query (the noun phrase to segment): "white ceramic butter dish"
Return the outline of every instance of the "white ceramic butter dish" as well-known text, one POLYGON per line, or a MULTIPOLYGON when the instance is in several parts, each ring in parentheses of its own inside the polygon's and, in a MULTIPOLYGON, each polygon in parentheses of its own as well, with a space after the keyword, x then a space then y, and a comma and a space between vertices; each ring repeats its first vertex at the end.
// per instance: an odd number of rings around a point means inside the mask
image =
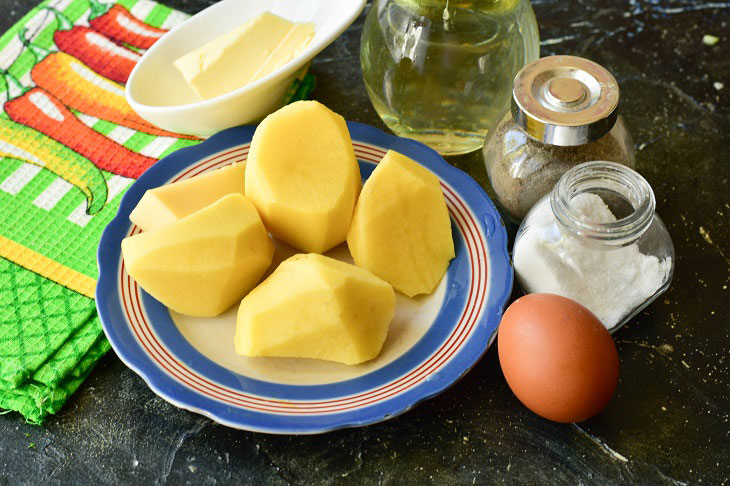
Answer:
POLYGON ((144 119, 164 129, 180 133, 207 136, 229 127, 256 122, 280 107, 287 89, 299 71, 336 38, 355 20, 365 6, 365 0, 279 0, 268 2, 249 0, 222 0, 195 15, 165 35, 147 51, 132 72, 126 86, 126 98, 131 107, 144 119), (261 79, 220 96, 203 100, 189 87, 173 62, 181 56, 253 18, 265 11, 270 12, 286 19, 297 22, 312 22, 316 25, 314 37, 303 51, 290 61, 261 79))

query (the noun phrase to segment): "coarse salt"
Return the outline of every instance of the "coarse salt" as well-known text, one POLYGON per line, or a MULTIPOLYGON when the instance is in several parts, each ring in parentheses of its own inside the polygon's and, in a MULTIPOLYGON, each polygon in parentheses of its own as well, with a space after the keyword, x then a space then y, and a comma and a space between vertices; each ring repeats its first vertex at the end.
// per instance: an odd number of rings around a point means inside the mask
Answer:
MULTIPOLYGON (((560 231, 550 204, 550 199, 546 197, 539 202, 528 217, 528 229, 516 242, 513 258, 516 273, 524 290, 528 293, 551 293, 570 298, 582 304, 594 313, 609 330, 617 325, 631 312, 652 296, 668 279, 672 269, 672 261, 669 256, 661 260, 654 256, 641 253, 637 242, 621 247, 608 247, 598 248, 585 245, 578 237, 567 235, 560 231)), ((582 220, 595 224, 613 223, 617 219, 599 195, 588 193, 583 193, 571 198, 570 205, 582 220)))

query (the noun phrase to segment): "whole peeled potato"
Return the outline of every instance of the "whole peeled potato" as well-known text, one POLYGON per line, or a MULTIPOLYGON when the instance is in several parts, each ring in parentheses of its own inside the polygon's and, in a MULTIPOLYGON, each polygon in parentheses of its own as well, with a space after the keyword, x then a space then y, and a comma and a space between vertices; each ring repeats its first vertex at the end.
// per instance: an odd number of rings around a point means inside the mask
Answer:
POLYGON ((553 421, 569 423, 585 420, 599 413, 609 402, 617 386, 619 369, 618 355, 612 338, 598 318, 583 306, 568 298, 550 294, 530 294, 516 300, 507 309, 500 324, 498 336, 499 359, 506 381, 519 400, 536 414, 553 421))

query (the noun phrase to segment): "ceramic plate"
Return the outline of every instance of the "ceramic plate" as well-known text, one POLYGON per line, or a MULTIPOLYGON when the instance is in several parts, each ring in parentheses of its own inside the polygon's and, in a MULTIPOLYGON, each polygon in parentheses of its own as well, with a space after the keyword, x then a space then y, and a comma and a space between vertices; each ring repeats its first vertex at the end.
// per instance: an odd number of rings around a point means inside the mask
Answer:
MULTIPOLYGON (((433 295, 411 299, 399 294, 395 317, 382 350, 376 359, 355 367, 309 359, 247 358, 235 355, 233 343, 236 306, 217 318, 194 318, 173 313, 139 287, 126 273, 120 250, 121 239, 141 231, 127 218, 146 190, 245 160, 255 127, 244 126, 228 129, 195 146, 178 151, 157 162, 128 189, 116 216, 103 233, 98 252, 99 276, 95 299, 104 330, 118 357, 146 381, 153 391, 174 405, 202 414, 225 425, 255 431, 286 434, 318 433, 343 427, 364 425, 388 419, 443 391, 466 373, 478 360, 492 342, 514 280, 506 248, 507 236, 495 207, 477 183, 466 174, 446 163, 438 154, 420 143, 388 135, 370 126, 349 122, 349 128, 364 180, 389 148, 399 151, 428 168, 440 178, 451 219, 456 255, 433 295)), ((349 260, 346 244, 327 253, 337 258, 349 260)), ((280 243, 274 259, 282 259, 295 252, 280 243)))

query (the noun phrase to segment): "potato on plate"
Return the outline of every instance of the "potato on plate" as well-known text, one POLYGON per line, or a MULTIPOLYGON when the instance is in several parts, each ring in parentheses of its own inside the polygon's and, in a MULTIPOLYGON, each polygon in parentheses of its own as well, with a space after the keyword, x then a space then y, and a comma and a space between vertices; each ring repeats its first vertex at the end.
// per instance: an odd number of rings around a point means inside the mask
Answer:
POLYGON ((150 294, 172 310, 189 315, 206 317, 218 315, 237 302, 256 285, 271 263, 274 250, 273 244, 266 231, 253 204, 241 194, 230 194, 204 208, 154 231, 140 233, 124 239, 121 245, 124 262, 128 273, 150 294))
POLYGON ((155 188, 147 190, 129 216, 130 220, 144 231, 149 231, 160 228, 211 204, 227 194, 237 193, 244 194, 244 180, 245 162, 240 162, 207 173, 155 188))
POLYGON ((235 344, 236 352, 246 356, 268 356, 314 358, 349 364, 357 364, 374 358, 379 352, 387 335, 389 325, 394 316, 396 297, 391 286, 365 269, 317 254, 297 254, 284 261, 269 277, 242 300, 238 311, 235 344))
POLYGON ((446 272, 450 260, 455 256, 449 214, 438 178, 427 169, 400 153, 389 150, 364 185, 357 204, 347 239, 348 245, 356 265, 367 269, 388 282, 397 290, 410 297, 420 294, 431 294, 446 272))
POLYGON ((273 235, 302 251, 322 253, 345 240, 361 185, 361 176, 345 119, 316 101, 299 101, 286 106, 266 117, 257 128, 252 140, 246 168, 246 194, 256 206, 267 228, 273 235))

